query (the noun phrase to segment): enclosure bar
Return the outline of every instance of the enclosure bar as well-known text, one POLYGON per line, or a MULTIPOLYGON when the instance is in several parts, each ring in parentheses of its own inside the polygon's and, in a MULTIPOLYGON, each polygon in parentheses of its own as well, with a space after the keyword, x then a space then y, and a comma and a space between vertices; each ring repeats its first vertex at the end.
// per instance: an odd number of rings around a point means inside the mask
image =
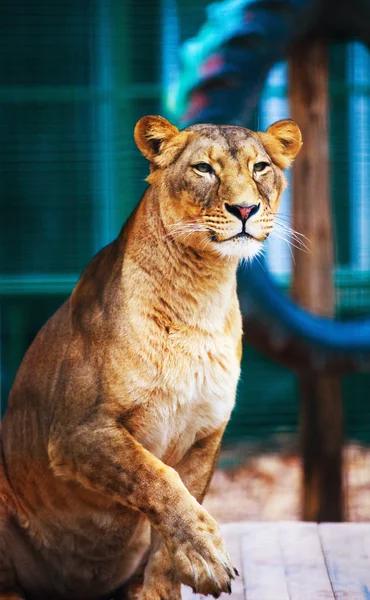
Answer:
MULTIPOLYGON (((293 228, 308 237, 311 242, 310 252, 294 251, 294 259, 292 296, 297 303, 313 313, 324 316, 332 316, 334 312, 333 259, 333 239, 329 189, 328 106, 328 43, 323 39, 309 39, 299 43, 292 53, 289 66, 289 91, 292 118, 298 123, 302 131, 304 144, 293 171, 293 228)), ((305 520, 324 521, 339 521, 343 519, 342 455, 343 427, 340 382, 337 377, 321 374, 319 359, 315 369, 298 373, 301 407, 300 430, 301 448, 303 464, 302 487, 302 516, 305 520)))

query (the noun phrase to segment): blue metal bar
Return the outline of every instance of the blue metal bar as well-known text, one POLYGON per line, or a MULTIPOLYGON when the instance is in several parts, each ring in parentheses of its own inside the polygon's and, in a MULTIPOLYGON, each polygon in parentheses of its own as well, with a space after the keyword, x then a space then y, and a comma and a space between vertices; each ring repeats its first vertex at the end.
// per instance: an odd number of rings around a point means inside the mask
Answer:
POLYGON ((300 308, 282 293, 275 285, 269 273, 255 261, 249 265, 245 278, 241 280, 240 293, 242 313, 247 314, 251 312, 259 315, 271 323, 275 323, 279 326, 288 329, 289 333, 323 349, 339 351, 346 353, 370 353, 370 319, 346 322, 338 322, 316 316, 300 308))

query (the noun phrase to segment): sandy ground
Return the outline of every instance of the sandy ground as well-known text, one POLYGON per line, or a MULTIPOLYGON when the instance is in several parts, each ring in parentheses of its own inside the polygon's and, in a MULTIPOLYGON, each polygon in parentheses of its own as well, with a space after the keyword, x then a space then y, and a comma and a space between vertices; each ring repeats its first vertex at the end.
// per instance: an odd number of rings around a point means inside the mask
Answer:
MULTIPOLYGON (((219 522, 225 522, 251 520, 271 521, 276 520, 300 520, 300 461, 293 441, 286 441, 276 444, 274 449, 267 451, 258 446, 242 445, 227 448, 221 452, 219 467, 216 471, 204 504, 207 509, 219 522)), ((346 498, 346 521, 370 521, 370 448, 351 443, 346 446, 344 453, 344 463, 346 498)))

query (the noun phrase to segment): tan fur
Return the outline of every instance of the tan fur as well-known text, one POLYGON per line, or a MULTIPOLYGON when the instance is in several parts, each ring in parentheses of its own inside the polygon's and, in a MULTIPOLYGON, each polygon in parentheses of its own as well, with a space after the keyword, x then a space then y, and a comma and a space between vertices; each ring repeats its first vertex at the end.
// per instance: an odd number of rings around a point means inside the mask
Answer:
POLYGON ((144 117, 135 128, 136 144, 151 163, 150 186, 118 238, 98 254, 87 267, 70 298, 43 327, 24 358, 10 394, 8 410, 2 422, 0 465, 0 598, 91 600, 107 597, 127 582, 122 598, 137 597, 137 582, 129 579, 147 563, 141 600, 179 600, 181 581, 204 594, 218 595, 229 588, 235 574, 214 520, 201 506, 215 465, 222 435, 234 404, 241 354, 241 319, 236 292, 236 271, 238 259, 254 257, 271 230, 284 182, 282 170, 296 155, 301 143, 298 127, 290 121, 280 122, 261 135, 239 127, 193 126, 181 132, 161 117, 144 117), (241 231, 241 221, 225 210, 225 204, 259 204, 259 211, 246 222, 247 237, 233 237, 241 231), (253 165, 261 160, 270 163, 264 174, 256 173, 253 165), (210 165, 213 173, 200 173, 195 165, 203 161, 210 165))

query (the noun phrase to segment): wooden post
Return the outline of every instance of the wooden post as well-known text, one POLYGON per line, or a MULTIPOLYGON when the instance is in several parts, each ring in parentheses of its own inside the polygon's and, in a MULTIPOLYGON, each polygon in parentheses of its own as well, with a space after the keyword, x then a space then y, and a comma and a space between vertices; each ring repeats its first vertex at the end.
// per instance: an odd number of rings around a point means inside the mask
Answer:
MULTIPOLYGON (((328 130, 327 118, 328 112, 328 45, 322 40, 307 40, 297 45, 291 55, 289 76, 291 112, 293 118, 301 128, 304 144, 293 171, 293 228, 307 236, 311 242, 310 253, 295 251, 294 259, 292 295, 295 301, 301 306, 314 313, 331 317, 334 311, 332 218, 330 208, 328 130)), ((300 437, 303 465, 302 498, 302 515, 305 520, 330 521, 339 521, 343 519, 342 462, 343 427, 340 382, 337 377, 320 373, 318 364, 318 370, 302 371, 298 373, 301 404, 300 437)))

